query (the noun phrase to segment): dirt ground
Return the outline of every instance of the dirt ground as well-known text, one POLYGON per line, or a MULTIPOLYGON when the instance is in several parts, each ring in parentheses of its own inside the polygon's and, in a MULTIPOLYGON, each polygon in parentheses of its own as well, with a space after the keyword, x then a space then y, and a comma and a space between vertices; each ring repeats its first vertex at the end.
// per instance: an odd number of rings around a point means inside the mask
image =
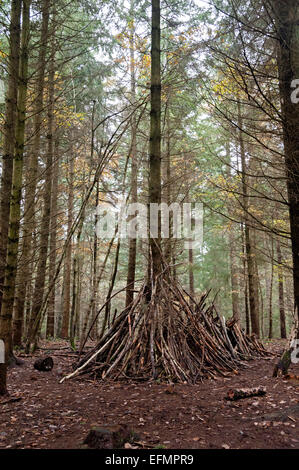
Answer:
MULTIPOLYGON (((299 449, 299 381, 295 379, 287 380, 272 378, 273 365, 277 358, 250 361, 238 374, 232 374, 196 385, 169 385, 154 383, 128 383, 98 382, 85 377, 69 380, 59 385, 60 378, 70 371, 76 355, 67 348, 67 343, 44 342, 34 357, 22 357, 25 363, 8 371, 10 397, 0 400, 0 448, 78 449, 92 425, 127 423, 139 436, 137 445, 142 448, 204 449, 299 449), (229 388, 265 386, 267 391, 265 397, 254 397, 231 402, 224 399, 229 388), (55 366, 51 372, 38 372, 32 367, 36 358, 51 354, 55 366), (18 400, 8 402, 8 398, 18 400)), ((274 341, 270 347, 278 355, 284 344, 280 341, 274 341)), ((299 376, 299 364, 289 370, 299 376)))

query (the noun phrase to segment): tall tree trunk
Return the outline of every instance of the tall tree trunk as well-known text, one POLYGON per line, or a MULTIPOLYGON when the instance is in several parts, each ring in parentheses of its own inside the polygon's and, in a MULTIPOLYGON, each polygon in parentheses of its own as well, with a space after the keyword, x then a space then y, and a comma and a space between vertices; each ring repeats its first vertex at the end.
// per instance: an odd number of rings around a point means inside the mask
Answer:
POLYGON ((0 208, 0 310, 2 299, 7 245, 8 239, 9 221, 10 203, 13 167, 13 161, 15 141, 15 127, 17 107, 17 98, 18 76, 19 65, 20 43, 20 32, 21 0, 12 0, 11 5, 11 13, 9 38, 10 49, 8 67, 8 85, 6 97, 6 103, 4 129, 4 134, 1 181, 0 208))
MULTIPOLYGON (((50 245, 49 268, 49 285, 52 284, 55 276, 56 268, 57 237, 57 223, 58 219, 57 215, 58 203, 58 178, 59 174, 58 153, 59 141, 56 134, 55 144, 53 168, 52 190, 51 201, 51 211, 50 234, 50 245)), ((46 335, 49 337, 54 337, 55 333, 55 289, 52 289, 49 295, 48 306, 47 320, 46 335)))
MULTIPOLYGON (((97 179, 96 182, 95 215, 94 222, 95 229, 94 236, 94 243, 92 269, 93 269, 91 298, 90 299, 89 306, 85 314, 85 317, 82 318, 83 322, 81 330, 80 345, 80 355, 82 350, 82 345, 86 335, 89 319, 94 317, 96 313, 96 302, 99 283, 99 277, 97 273, 97 249, 98 245, 97 234, 96 229, 98 221, 98 215, 97 211, 99 200, 99 179, 97 179)), ((91 133, 90 160, 92 166, 94 163, 95 137, 95 130, 94 123, 96 106, 96 102, 94 99, 92 110, 91 133)), ((84 214, 82 214, 80 224, 81 228, 84 220, 84 214)), ((74 269, 78 269, 74 265, 74 269)), ((77 262, 74 260, 74 264, 77 262)), ((79 290, 79 284, 78 287, 79 290)))
MULTIPOLYGON (((70 242, 67 247, 64 266, 63 287, 63 315, 62 324, 61 337, 67 339, 69 336, 69 324, 71 300, 70 293, 71 286, 71 262, 72 246, 70 242)), ((74 170, 74 157, 72 149, 70 153, 69 170, 69 183, 68 206, 68 214, 67 233, 67 237, 68 237, 72 228, 73 220, 73 208, 74 192, 73 188, 74 170)))
MULTIPOLYGON (((33 296, 33 302, 30 323, 29 341, 32 343, 37 340, 34 336, 33 326, 35 322, 43 302, 46 276, 47 261, 49 240, 50 225, 51 207, 52 181, 53 146, 53 133, 54 111, 54 66, 52 62, 48 83, 48 92, 49 96, 48 109, 47 149, 46 161, 45 178, 43 200, 43 211, 41 223, 41 228, 39 254, 35 284, 33 296)), ((46 38, 48 35, 49 11, 49 2, 46 0, 43 14, 45 15, 46 31, 47 29, 46 38)), ((45 48, 47 43, 45 37, 45 48)))
MULTIPOLYGON (((131 120, 131 203, 133 204, 137 203, 137 150, 136 133, 137 129, 135 112, 133 114, 131 120)), ((134 287, 136 263, 136 247, 137 242, 136 238, 129 238, 129 245, 128 267, 127 278, 126 301, 126 307, 132 303, 134 298, 134 287)), ((135 47, 135 28, 132 24, 130 35, 130 63, 131 85, 131 102, 133 106, 136 100, 135 57, 134 49, 135 47)), ((135 1, 131 0, 131 13, 133 13, 135 1)))
MULTIPOLYGON (((20 277, 20 289, 26 294, 26 288, 32 274, 28 269, 29 260, 33 253, 32 246, 32 235, 35 224, 35 198, 38 170, 38 159, 40 152, 40 147, 44 100, 43 100, 45 77, 46 57, 48 38, 50 0, 43 0, 42 5, 42 19, 39 54, 38 59, 38 70, 35 91, 36 91, 34 125, 34 137, 31 155, 29 165, 29 173, 30 183, 27 188, 25 204, 24 237, 22 254, 23 260, 24 271, 20 277)), ((42 280, 42 276, 39 276, 39 270, 33 291, 33 295, 31 316, 29 322, 29 329, 26 347, 28 351, 32 327, 38 306, 39 298, 43 291, 42 280)), ((41 255, 43 248, 44 241, 41 239, 41 248, 39 260, 41 266, 41 255)), ((49 235, 42 231, 45 230, 45 219, 43 228, 41 229, 42 233, 41 238, 49 235)), ((49 170, 51 173, 51 165, 46 172, 46 182, 49 175, 49 170)), ((44 192, 44 199, 46 202, 47 197, 44 192)), ((20 299, 25 298, 21 292, 20 299)), ((44 188, 45 193, 47 188, 44 188)), ((22 308, 19 305, 18 309, 22 308)))
POLYGON ((241 162, 242 174, 243 207, 244 213, 245 248, 247 263, 249 298, 250 313, 252 333, 259 337, 260 333, 259 322, 258 293, 255 262, 255 253, 253 248, 251 232, 248 222, 248 212, 249 204, 248 197, 247 174, 246 176, 247 169, 245 153, 245 149, 242 130, 243 126, 242 120, 240 103, 238 103, 238 116, 239 138, 241 162))
POLYGON ((271 339, 273 338, 273 301, 272 303, 273 297, 273 284, 274 264, 274 244, 273 239, 272 237, 271 244, 271 274, 270 279, 269 298, 269 327, 268 338, 271 339))
POLYGON ((245 236, 245 226, 242 222, 241 229, 242 243, 243 273, 244 295, 244 306, 245 320, 246 334, 249 335, 250 333, 250 324, 249 305, 248 284, 247 266, 246 257, 245 236))
MULTIPOLYGON (((57 230, 57 224, 58 216, 57 212, 58 204, 58 188, 59 166, 59 136, 54 114, 55 106, 55 66, 56 44, 56 37, 55 33, 56 25, 56 9, 53 5, 52 27, 51 34, 51 53, 49 69, 49 91, 48 114, 48 128, 49 150, 52 154, 52 191, 50 205, 50 224, 49 229, 50 233, 49 252, 49 274, 48 278, 50 286, 54 282, 55 272, 56 272, 57 230)), ((55 323, 55 289, 52 289, 49 295, 46 328, 46 337, 54 337, 55 323)))
MULTIPOLYGON (((23 113, 20 117, 22 121, 19 125, 18 133, 19 132, 17 145, 19 145, 22 155, 24 151, 25 133, 25 111, 27 91, 28 56, 28 51, 30 31, 30 8, 31 0, 23 0, 22 25, 22 31, 21 54, 20 71, 19 94, 19 101, 18 105, 20 109, 23 109, 23 113)), ((26 292, 20 292, 20 287, 18 287, 15 301, 16 307, 14 313, 13 338, 13 344, 16 346, 20 346, 22 342, 24 311, 24 305, 26 296, 26 292)))
MULTIPOLYGON (((167 98, 166 109, 165 111, 166 115, 166 150, 164 170, 164 188, 164 199, 168 206, 171 204, 171 163, 170 146, 171 142, 170 121, 170 108, 171 98, 169 93, 167 98)), ((164 256, 166 263, 171 264, 171 261, 174 244, 173 233, 173 215, 174 214, 170 213, 169 222, 169 239, 165 241, 164 256)))
MULTIPOLYGON (((161 204, 161 88, 160 41, 160 0, 152 0, 152 25, 151 64, 151 104, 150 121, 149 174, 149 204, 161 204)), ((154 280, 161 271, 161 217, 159 211, 157 225, 157 236, 150 235, 150 250, 151 254, 152 270, 154 280)))
POLYGON ((287 179, 289 203, 292 246, 294 291, 295 310, 299 320, 299 189, 298 185, 299 175, 299 118, 298 105, 293 98, 294 94, 294 81, 299 79, 299 5, 297 0, 272 0, 272 4, 274 12, 279 45, 278 64, 282 113, 283 121, 283 134, 285 154, 285 160, 287 172, 287 179))
POLYGON ((70 343, 73 349, 75 348, 75 335, 79 311, 79 304, 80 282, 80 243, 83 225, 84 219, 82 216, 78 229, 77 237, 76 250, 75 255, 73 261, 73 274, 72 297, 72 302, 70 314, 70 343))
MULTIPOLYGON (((97 232, 96 228, 98 223, 98 215, 97 211, 99 202, 99 193, 100 189, 99 180, 98 177, 96 183, 95 206, 95 218, 94 225, 95 227, 93 244, 92 263, 92 292, 91 297, 93 301, 91 305, 91 318, 94 319, 96 315, 97 302, 98 288, 97 280, 98 274, 98 241, 97 232)), ((95 107, 96 103, 95 100, 93 103, 91 129, 92 129, 91 138, 91 163, 94 164, 95 135, 94 126, 94 121, 96 108, 95 107)), ((96 337, 96 325, 92 334, 96 337)), ((74 265, 78 261, 74 259, 74 265)), ((83 217, 82 222, 83 224, 83 217)))
MULTIPOLYGON (((97 285, 98 261, 98 242, 97 233, 95 229, 94 236, 93 250, 92 263, 92 268, 93 272, 92 279, 92 296, 94 300, 92 306, 91 312, 91 316, 92 320, 96 317, 97 300, 97 296, 98 292, 97 285)), ((95 207, 98 208, 99 198, 99 180, 96 183, 96 198, 95 207)), ((94 332, 93 330, 92 335, 94 337, 98 336, 97 335, 97 329, 95 324, 94 332)), ((97 227, 98 217, 96 213, 95 220, 95 227, 97 227)))
MULTIPOLYGON (((20 225, 22 185, 23 162, 26 110, 27 84, 28 53, 29 15, 27 8, 29 8, 29 3, 24 3, 24 21, 22 39, 22 65, 21 69, 16 71, 18 80, 18 93, 17 108, 16 131, 14 142, 15 142, 15 149, 13 161, 12 187, 10 203, 9 222, 6 263, 5 270, 2 302, 0 316, 0 339, 4 340, 5 350, 5 363, 0 365, 0 395, 7 393, 6 384, 6 374, 7 368, 12 352, 12 315, 15 293, 15 281, 17 272, 18 252, 19 237, 20 225)), ((21 9, 20 5, 16 5, 19 14, 14 17, 15 22, 14 27, 20 28, 20 17, 21 9)))
POLYGON ((259 321, 258 298, 257 273, 254 258, 255 254, 252 243, 250 229, 245 223, 246 254, 247 256, 248 282, 249 300, 250 314, 252 333, 256 334, 258 338, 260 334, 259 329, 259 321))
POLYGON ((286 328, 285 308, 284 303, 284 283, 283 279, 282 258, 281 247, 279 239, 277 239, 276 247, 277 253, 278 270, 277 274, 278 278, 279 303, 280 321, 280 326, 281 338, 285 339, 286 337, 287 339, 286 328))
POLYGON ((232 232, 229 228, 229 241, 230 261, 231 283, 231 287, 232 309, 233 317, 239 325, 240 323, 239 297, 238 273, 237 260, 235 246, 236 242, 232 232))
POLYGON ((249 304, 248 285, 248 281, 246 277, 245 282, 245 294, 244 298, 245 308, 245 316, 246 330, 246 334, 249 335, 250 333, 250 321, 249 308, 249 304))
MULTIPOLYGON (((261 337, 264 338, 264 301, 262 285, 258 272, 258 270, 257 269, 257 274, 258 286, 260 302, 259 304, 260 306, 260 327, 261 337)), ((266 276, 266 271, 265 274, 266 276)))
MULTIPOLYGON (((240 320, 239 297, 239 286, 238 279, 239 275, 238 270, 238 261, 236 251, 236 240, 234 236, 234 231, 232 226, 229 226, 228 229, 229 249, 230 259, 231 287, 232 309, 233 317, 240 326, 240 320)), ((230 144, 228 140, 226 143, 226 156, 228 164, 227 176, 230 180, 231 177, 231 168, 232 164, 231 159, 230 144)), ((228 213, 230 214, 231 210, 228 204, 228 213)))

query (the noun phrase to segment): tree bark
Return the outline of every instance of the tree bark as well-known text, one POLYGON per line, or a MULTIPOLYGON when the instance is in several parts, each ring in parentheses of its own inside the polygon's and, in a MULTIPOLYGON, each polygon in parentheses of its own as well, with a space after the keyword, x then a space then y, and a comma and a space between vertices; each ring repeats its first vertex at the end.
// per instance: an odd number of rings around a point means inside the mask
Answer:
MULTIPOLYGON (((43 200, 43 211, 41 223, 41 229, 39 255, 34 291, 29 333, 29 342, 33 343, 36 339, 33 327, 39 311, 43 302, 46 275, 50 225, 51 205, 52 180, 53 146, 54 99, 54 69, 52 64, 49 77, 48 90, 49 95, 48 112, 47 147, 45 178, 43 200)), ((43 47, 46 55, 48 33, 50 1, 45 0, 43 7, 43 47)), ((40 141, 38 146, 40 148, 40 141)), ((28 343, 27 348, 28 351, 28 343)))
MULTIPOLYGON (((55 160, 53 163, 53 171, 51 203, 51 211, 50 234, 50 245, 49 268, 49 285, 52 284, 55 276, 56 268, 57 235, 57 225, 58 217, 57 219, 58 199, 58 180, 59 172, 58 155, 58 151, 59 143, 57 135, 55 141, 55 150, 54 152, 55 160)), ((46 333, 47 337, 54 337, 55 333, 55 289, 52 289, 49 295, 46 333)))
POLYGON ((237 322, 240 326, 240 320, 239 297, 238 273, 237 260, 235 249, 235 240, 233 236, 231 229, 229 232, 229 240, 230 262, 231 283, 231 287, 232 309, 233 317, 237 322))
POLYGON ((270 279, 269 296, 269 327, 268 338, 271 339, 273 338, 273 304, 272 300, 273 294, 273 284, 274 264, 274 257, 273 240, 272 238, 271 245, 272 243, 271 250, 271 262, 272 260, 271 267, 271 275, 270 279))
POLYGON ((285 161, 287 172, 287 179, 290 217, 293 263, 294 295, 295 314, 299 317, 299 189, 298 185, 299 175, 299 119, 298 104, 292 98, 294 94, 294 89, 293 85, 294 81, 299 79, 299 6, 297 0, 272 0, 272 5, 276 23, 276 28, 279 44, 278 65, 282 115, 283 121, 283 135, 285 154, 285 161))
POLYGON ((79 313, 79 309, 80 277, 80 243, 83 225, 84 217, 82 217, 80 224, 78 228, 77 236, 76 249, 73 261, 73 274, 72 297, 72 302, 70 314, 70 343, 73 349, 75 349, 75 335, 76 329, 79 313))
MULTIPOLYGON (((30 8, 31 0, 23 0, 22 25, 21 57, 20 66, 20 77, 18 90, 19 96, 19 101, 18 106, 21 111, 20 117, 21 121, 18 125, 18 130, 19 134, 17 137, 17 145, 19 146, 19 150, 22 154, 24 153, 25 131, 25 112, 27 92, 28 57, 28 51, 30 31, 30 8)), ((14 313, 13 338, 13 344, 16 346, 20 346, 22 342, 24 307, 26 292, 22 293, 18 287, 15 300, 16 306, 14 313)))
POLYGON ((281 247, 279 239, 277 239, 276 248, 277 254, 278 270, 277 274, 278 278, 278 283, 279 301, 280 323, 280 328, 281 338, 283 339, 287 338, 286 329, 285 307, 284 304, 284 286, 283 277, 282 262, 282 258, 281 247))
MULTIPOLYGON (((238 270, 238 263, 236 251, 236 240, 233 233, 233 227, 229 225, 228 230, 229 247, 230 261, 231 287, 232 309, 233 317, 240 327, 240 320, 239 297, 239 286, 238 279, 239 275, 238 270)), ((226 155, 228 163, 228 172, 227 176, 230 180, 231 176, 231 164, 230 144, 228 140, 226 143, 226 155)), ((228 204, 228 211, 230 215, 231 210, 228 204)))
POLYGON ((248 208, 249 210, 248 196, 247 177, 246 173, 247 169, 242 127, 243 127, 240 105, 238 102, 238 116, 239 138, 242 173, 243 208, 244 210, 244 220, 245 242, 245 248, 247 264, 249 298, 249 300, 251 325, 252 331, 258 338, 260 334, 259 321, 258 292, 255 264, 255 254, 252 243, 251 236, 251 231, 248 222, 248 208))
MULTIPOLYGON (((137 203, 137 148, 136 131, 137 133, 136 116, 134 112, 131 119, 131 203, 133 204, 137 203)), ((136 263, 136 250, 137 242, 136 238, 129 238, 129 245, 128 267, 127 278, 126 301, 126 307, 132 303, 134 298, 134 287, 136 263)), ((135 28, 133 24, 130 34, 130 63, 131 85, 131 103, 134 104, 136 100, 135 56, 134 50, 135 44, 135 28)), ((131 14, 134 10, 134 0, 131 0, 131 14)))
POLYGON ((1 184, 0 207, 0 310, 2 298, 4 278, 5 264, 8 238, 10 203, 13 166, 14 149, 15 143, 15 128, 17 108, 17 98, 18 76, 19 65, 20 43, 20 32, 21 0, 12 0, 11 5, 11 15, 9 37, 10 49, 8 67, 8 87, 6 97, 6 101, 3 150, 1 184))
MULTIPOLYGON (((170 113, 171 97, 169 92, 166 107, 166 129, 167 127, 166 136, 166 150, 165 173, 165 183, 164 183, 166 187, 165 192, 165 196, 166 202, 169 206, 171 203, 171 150, 171 140, 170 117, 170 113)), ((166 263, 171 264, 172 259, 172 255, 174 248, 175 244, 175 240, 173 238, 173 215, 171 212, 169 219, 169 239, 165 241, 164 258, 165 256, 166 263)))
MULTIPOLYGON (((63 281, 64 285, 63 290, 63 315, 62 324, 61 337, 67 339, 69 336, 69 327, 71 292, 70 294, 71 282, 71 259, 72 247, 70 242, 67 247, 67 248, 64 266, 64 272, 63 281)), ((71 152, 69 166, 69 184, 68 207, 68 214, 67 235, 69 236, 70 232, 72 228, 73 218, 73 201, 74 197, 73 190, 74 166, 74 158, 72 150, 71 152)))
MULTIPOLYGON (((161 76, 160 53, 160 0, 152 0, 152 17, 151 72, 151 104, 150 119, 149 174, 149 203, 160 205, 161 201, 161 76)), ((150 241, 151 264, 153 279, 154 281, 161 271, 161 218, 159 212, 157 224, 157 237, 153 237, 150 232, 150 241)))
MULTIPOLYGON (((57 223, 58 217, 57 213, 58 203, 58 188, 59 166, 59 140, 58 129, 56 125, 54 113, 55 109, 55 66, 56 44, 56 39, 55 30, 56 26, 55 22, 56 18, 56 10, 54 5, 53 10, 51 37, 51 53, 49 71, 49 89, 48 112, 48 148, 52 155, 52 191, 50 203, 50 215, 49 234, 50 238, 49 247, 49 274, 48 278, 50 286, 54 281, 56 269, 57 233, 57 223)), ((55 323, 55 289, 52 289, 49 295, 47 316, 46 333, 46 337, 54 337, 55 323)))
MULTIPOLYGON (((28 187, 26 196, 25 209, 23 250, 22 252, 24 271, 20 277, 20 288, 22 290, 19 296, 21 302, 25 298, 27 286, 32 274, 28 269, 29 260, 33 253, 32 246, 32 235, 35 224, 35 197, 37 181, 38 167, 38 158, 40 151, 41 132, 44 100, 43 101, 46 61, 46 57, 48 38, 49 15, 50 7, 50 0, 43 0, 42 5, 42 20, 40 42, 40 47, 38 59, 38 69, 36 87, 36 98, 34 107, 35 111, 34 124, 34 137, 32 150, 29 165, 29 176, 31 183, 28 187)), ((29 321, 28 337, 26 347, 28 352, 28 350, 32 327, 36 313, 38 299, 43 291, 42 278, 37 270, 37 278, 34 285, 31 315, 29 321)), ((44 241, 41 239, 41 244, 39 260, 41 266, 41 255, 43 248, 44 241)), ((47 236, 44 225, 41 229, 42 234, 40 238, 47 236)), ((52 167, 51 165, 46 172, 46 183, 52 167)), ((44 192, 44 200, 47 204, 47 197, 44 192)), ((18 305, 18 311, 22 307, 18 305)))
POLYGON ((249 335, 250 333, 250 317, 249 313, 248 288, 248 284, 247 265, 246 258, 245 237, 245 230, 244 223, 242 223, 241 228, 242 246, 243 274, 242 279, 243 277, 244 297, 244 310, 245 320, 246 334, 249 335))
MULTIPOLYGON (((20 224, 22 185, 23 162, 26 108, 27 84, 27 48, 23 46, 22 53, 22 67, 20 71, 17 68, 18 90, 16 130, 15 138, 13 141, 15 148, 13 162, 12 185, 10 204, 6 261, 1 309, 0 316, 0 339, 4 340, 5 350, 5 363, 0 365, 0 395, 7 393, 6 382, 6 375, 7 367, 12 355, 12 315, 15 293, 15 282, 17 271, 18 251, 20 224)), ((19 4, 15 4, 17 11, 17 15, 13 18, 15 22, 14 27, 20 28, 20 20, 21 8, 19 4)), ((27 41, 28 30, 23 32, 26 37, 25 45, 27 41)))

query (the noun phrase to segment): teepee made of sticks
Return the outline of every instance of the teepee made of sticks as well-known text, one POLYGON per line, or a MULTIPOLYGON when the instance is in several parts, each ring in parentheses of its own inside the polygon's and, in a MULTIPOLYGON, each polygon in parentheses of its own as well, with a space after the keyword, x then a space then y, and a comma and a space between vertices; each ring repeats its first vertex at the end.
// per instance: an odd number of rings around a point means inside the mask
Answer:
POLYGON ((204 294, 197 303, 180 284, 164 276, 159 279, 152 287, 150 299, 148 297, 148 286, 144 284, 130 306, 121 312, 112 325, 96 346, 82 357, 75 366, 75 370, 61 381, 82 374, 90 374, 101 379, 135 379, 140 380, 157 379, 167 382, 180 382, 195 383, 209 376, 213 377, 218 374, 223 375, 241 366, 243 361, 269 354, 255 337, 247 336, 234 320, 225 321, 218 312, 214 304, 207 305, 208 293, 204 294))

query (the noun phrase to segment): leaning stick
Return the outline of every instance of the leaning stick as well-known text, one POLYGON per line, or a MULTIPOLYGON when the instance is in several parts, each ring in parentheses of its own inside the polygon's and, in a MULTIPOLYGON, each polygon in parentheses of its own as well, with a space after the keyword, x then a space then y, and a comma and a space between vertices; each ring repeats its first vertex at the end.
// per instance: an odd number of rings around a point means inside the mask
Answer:
POLYGON ((109 344, 114 338, 118 332, 118 330, 104 345, 104 346, 97 351, 81 366, 73 372, 70 374, 62 378, 59 383, 63 383, 65 379, 66 380, 69 379, 77 375, 81 370, 85 368, 87 364, 93 360, 96 356, 104 350, 106 349, 106 348, 109 344))

